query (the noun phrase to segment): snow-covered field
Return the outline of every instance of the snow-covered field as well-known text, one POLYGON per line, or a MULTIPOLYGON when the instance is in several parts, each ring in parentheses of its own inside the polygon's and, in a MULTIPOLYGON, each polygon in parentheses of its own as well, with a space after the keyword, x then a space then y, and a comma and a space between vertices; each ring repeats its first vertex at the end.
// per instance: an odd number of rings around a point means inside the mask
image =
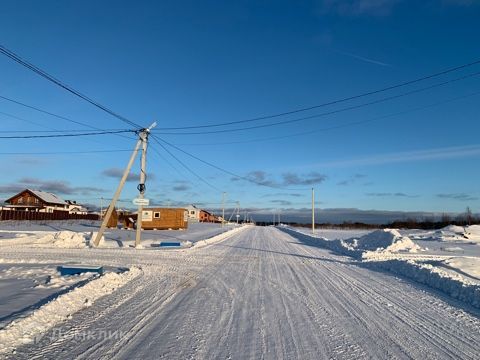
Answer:
MULTIPOLYGON (((0 224, 0 247, 4 246, 21 245, 44 247, 77 248, 83 248, 88 247, 90 239, 98 230, 100 223, 95 221, 80 221, 37 222, 29 221, 21 222, 5 221, 0 224)), ((154 248, 163 241, 168 242, 176 241, 181 243, 184 247, 190 246, 195 242, 207 239, 232 229, 235 225, 226 225, 222 228, 221 224, 203 223, 191 223, 186 230, 143 230, 142 235, 142 245, 146 248, 154 248)), ((101 247, 113 248, 134 246, 136 231, 131 229, 106 229, 101 247)))
POLYGON ((350 239, 346 235, 346 231, 320 230, 312 235, 311 231, 306 229, 295 229, 284 227, 284 231, 300 234, 299 239, 308 242, 314 242, 337 253, 348 255, 362 260, 368 267, 386 270, 430 286, 480 309, 480 226, 474 225, 469 227, 449 226, 440 230, 432 231, 387 229, 365 232, 350 231, 350 239))
MULTIPOLYGON (((0 330, 1 357, 16 359, 50 358, 55 359, 89 359, 96 358, 135 359, 184 358, 273 359, 285 358, 308 359, 382 359, 386 358, 445 359, 477 359, 480 340, 480 310, 454 298, 432 290, 427 286, 370 267, 369 263, 380 263, 362 255, 384 256, 383 263, 388 264, 395 260, 405 264, 412 257, 423 257, 423 261, 437 261, 439 257, 418 249, 404 232, 386 231, 368 234, 372 241, 362 238, 365 232, 335 237, 332 231, 330 239, 314 238, 291 231, 287 233, 277 228, 246 226, 239 230, 217 235, 190 248, 168 251, 122 247, 88 248, 68 248, 28 242, 18 236, 19 245, 0 246, 0 270, 13 268, 4 278, 15 278, 15 272, 27 279, 26 287, 31 287, 35 279, 41 285, 58 263, 85 263, 116 268, 130 268, 128 272, 88 278, 85 284, 65 293, 0 330), (336 249, 344 250, 340 256, 336 249)), ((450 254, 446 266, 476 267, 450 254)), ((5 299, 1 292, 0 303, 12 304, 12 299, 5 299)), ((55 227, 49 231, 76 230, 55 227)), ((35 228, 24 232, 47 230, 35 228)))
MULTIPOLYGON (((11 351, 17 346, 38 341, 45 331, 68 318, 81 309, 91 305, 97 299, 112 292, 137 276, 140 270, 135 267, 131 269, 110 267, 105 267, 106 274, 102 276, 92 272, 88 272, 75 275, 62 276, 57 268, 62 263, 47 261, 36 258, 22 258, 12 261, 1 257, 3 248, 47 248, 74 249, 88 249, 91 236, 99 222, 71 221, 59 221, 46 223, 24 222, 4 222, 0 231, 0 354, 11 351)), ((188 230, 180 231, 143 231, 142 244, 146 249, 160 249, 157 245, 163 241, 179 240, 183 248, 191 246, 199 248, 224 239, 237 232, 242 231, 242 227, 235 227, 231 225, 205 224, 196 223, 190 226, 188 230)), ((120 248, 125 247, 127 251, 136 251, 132 248, 134 231, 119 229, 108 229, 100 248, 120 248)), ((87 256, 80 261, 73 261, 73 263, 90 264, 87 256)), ((66 265, 72 265, 72 261, 68 261, 66 265)))

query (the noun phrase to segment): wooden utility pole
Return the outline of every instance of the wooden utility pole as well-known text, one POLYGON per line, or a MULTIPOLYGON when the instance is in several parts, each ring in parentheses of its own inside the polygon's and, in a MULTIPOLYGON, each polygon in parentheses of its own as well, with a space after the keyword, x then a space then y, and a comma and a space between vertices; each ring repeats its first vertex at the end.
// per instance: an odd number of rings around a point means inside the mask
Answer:
POLYGON ((315 232, 315 201, 314 188, 312 188, 312 234, 316 233, 315 232))
MULTIPOLYGON (((140 130, 139 133, 139 138, 133 151, 129 161, 125 170, 115 193, 111 201, 107 211, 104 217, 100 228, 93 242, 94 246, 98 246, 103 235, 105 231, 108 221, 111 217, 112 213, 127 179, 129 173, 142 143, 146 142, 151 129, 157 125, 155 121, 149 128, 140 130)), ((146 151, 146 144, 144 144, 144 148, 146 151)), ((146 154, 144 150, 142 156, 146 154)), ((145 174, 142 170, 141 174, 145 174)))
POLYGON ((98 232, 94 241, 94 246, 98 246, 101 238, 103 235, 109 219, 112 213, 118 199, 125 183, 132 166, 141 144, 141 140, 138 140, 134 150, 132 154, 128 164, 121 179, 118 187, 104 217, 100 228, 98 232))

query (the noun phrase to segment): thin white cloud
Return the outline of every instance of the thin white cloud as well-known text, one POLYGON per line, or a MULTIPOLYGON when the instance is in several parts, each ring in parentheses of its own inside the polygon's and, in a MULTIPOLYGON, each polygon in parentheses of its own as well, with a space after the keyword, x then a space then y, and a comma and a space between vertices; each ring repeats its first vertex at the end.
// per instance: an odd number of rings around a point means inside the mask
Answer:
POLYGON ((467 146, 463 146, 439 148, 423 150, 410 151, 368 156, 315 164, 315 166, 324 168, 329 167, 370 166, 406 162, 428 161, 472 157, 476 157, 480 156, 480 145, 469 145, 467 146))
POLYGON ((351 53, 337 50, 336 52, 345 56, 346 56, 365 62, 381 66, 386 67, 392 67, 392 65, 387 63, 376 60, 375 60, 361 56, 351 53))

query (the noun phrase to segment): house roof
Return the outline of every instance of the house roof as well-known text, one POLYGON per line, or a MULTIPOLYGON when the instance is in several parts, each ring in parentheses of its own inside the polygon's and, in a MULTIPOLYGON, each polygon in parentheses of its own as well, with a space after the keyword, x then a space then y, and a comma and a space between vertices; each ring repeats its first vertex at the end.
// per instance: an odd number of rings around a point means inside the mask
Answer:
POLYGON ((62 199, 56 195, 52 193, 46 192, 39 190, 25 189, 30 192, 42 200, 47 203, 53 204, 57 204, 66 205, 67 203, 62 199))

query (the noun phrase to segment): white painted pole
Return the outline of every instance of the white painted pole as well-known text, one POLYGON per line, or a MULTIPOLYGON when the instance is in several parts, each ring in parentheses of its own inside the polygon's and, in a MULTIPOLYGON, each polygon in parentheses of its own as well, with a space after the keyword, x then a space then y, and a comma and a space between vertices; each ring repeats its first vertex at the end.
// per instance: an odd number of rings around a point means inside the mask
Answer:
MULTIPOLYGON (((142 142, 141 168, 140 175, 140 182, 138 186, 138 189, 140 193, 139 196, 140 199, 144 199, 146 175, 146 156, 148 141, 148 136, 152 128, 153 128, 158 124, 155 122, 150 125, 150 127, 141 131, 139 135, 142 142)), ((143 206, 142 202, 138 207, 137 222, 135 245, 136 248, 141 246, 141 236, 142 224, 143 206)))
POLYGON ((236 222, 238 226, 239 220, 240 215, 239 214, 240 204, 237 200, 237 207, 236 222))
MULTIPOLYGON (((148 136, 148 132, 143 132, 139 135, 142 141, 141 167, 140 175, 139 192, 139 198, 142 199, 144 198, 145 189, 146 171, 146 156, 148 136)), ((142 224, 143 204, 138 205, 137 223, 135 243, 135 247, 141 247, 141 236, 142 224)))
POLYGON ((312 234, 316 233, 315 232, 315 201, 314 188, 312 188, 312 234))
POLYGON ((222 229, 223 229, 225 221, 225 211, 224 207, 225 201, 225 197, 226 193, 224 191, 222 194, 222 229))
POLYGON ((104 217, 100 228, 98 232, 94 241, 94 245, 98 247, 101 237, 102 237, 106 227, 109 219, 111 215, 125 183, 132 166, 141 144, 143 140, 139 139, 132 153, 131 157, 127 166, 121 179, 118 187, 113 197, 106 213, 104 217))

